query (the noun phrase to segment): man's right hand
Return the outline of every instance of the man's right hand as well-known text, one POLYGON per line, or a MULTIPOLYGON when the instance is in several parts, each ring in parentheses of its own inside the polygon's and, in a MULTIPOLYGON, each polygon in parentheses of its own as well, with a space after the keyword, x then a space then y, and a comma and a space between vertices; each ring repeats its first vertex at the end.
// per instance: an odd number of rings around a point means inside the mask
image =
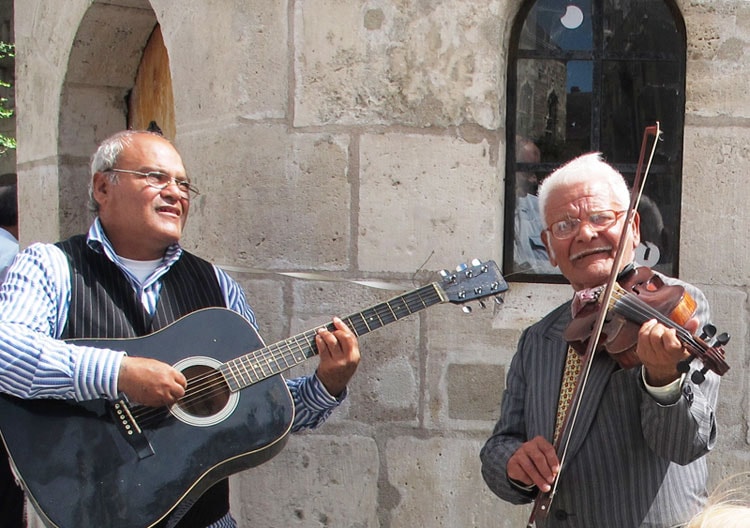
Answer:
POLYGON ((126 395, 131 401, 154 407, 171 405, 184 395, 187 381, 183 374, 169 365, 160 361, 148 358, 125 356, 121 363, 118 381, 118 390, 126 395))
POLYGON ((526 486, 536 485, 542 492, 549 492, 559 469, 559 462, 554 448, 543 436, 538 436, 524 443, 519 448, 510 458, 507 465, 507 475, 510 479, 526 486))

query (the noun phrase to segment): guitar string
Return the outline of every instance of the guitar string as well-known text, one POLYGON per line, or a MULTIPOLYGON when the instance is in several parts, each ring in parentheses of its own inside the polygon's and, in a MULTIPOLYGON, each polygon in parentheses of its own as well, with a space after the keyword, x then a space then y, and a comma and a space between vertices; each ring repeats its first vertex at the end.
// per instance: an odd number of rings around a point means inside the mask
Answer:
MULTIPOLYGON (((410 315, 441 300, 435 288, 428 286, 348 317, 344 321, 350 321, 348 325, 358 336, 410 315), (400 316, 396 313, 400 309, 390 305, 398 300, 408 312, 400 316), (353 318, 360 317, 359 328, 353 318), (372 329, 368 322, 378 324, 372 329), (422 295, 429 290, 429 296, 422 295)), ((253 381, 247 369, 245 369, 252 383, 245 383, 240 389, 269 377, 298 364, 308 358, 298 341, 300 337, 305 337, 305 344, 308 349, 314 345, 314 340, 317 330, 312 330, 278 343, 225 363, 221 367, 228 367, 228 363, 235 363, 251 356, 258 362, 263 361, 270 366, 271 361, 276 364, 276 373, 271 366, 271 374, 266 374, 260 366, 263 376, 253 381), (289 365, 286 359, 296 351, 303 353, 306 357, 289 365), (281 358, 286 363, 283 368, 278 364, 281 358)), ((196 376, 188 381, 188 389, 180 401, 188 405, 194 405, 228 391, 228 385, 225 377, 218 369, 196 376)), ((132 414, 145 425, 153 418, 161 419, 169 409, 165 407, 161 407, 133 406, 132 414)), ((327 328, 333 329, 330 323, 327 328)), ((255 367, 249 366, 255 372, 255 367)), ((233 375, 236 382, 237 376, 233 375)))
MULTIPOLYGON (((188 404, 211 398, 226 391, 227 389, 227 382, 220 372, 213 371, 205 375, 192 378, 193 386, 189 385, 190 393, 185 395, 181 400, 188 404), (205 388, 195 387, 195 380, 207 380, 209 392, 205 394, 205 388)), ((403 306, 409 313, 402 315, 405 317, 429 305, 425 303, 421 290, 396 299, 401 301, 403 306), (409 306, 415 304, 415 298, 420 306, 415 309, 409 306)), ((389 314, 396 317, 394 321, 399 319, 395 314, 394 309, 386 305, 389 303, 383 303, 369 310, 366 310, 360 314, 355 314, 360 316, 365 313, 375 311, 375 315, 381 323, 377 328, 384 326, 383 320, 392 318, 380 316, 389 314), (379 309, 381 314, 377 314, 379 309), (389 309, 386 313, 385 308, 389 309)), ((156 408, 143 406, 137 411, 133 412, 138 415, 139 419, 147 420, 155 415, 160 418, 165 414, 167 408, 156 408)), ((346 319, 350 321, 349 325, 359 336, 371 330, 368 325, 367 329, 361 326, 358 332, 356 323, 352 319, 353 315, 346 319)), ((304 334, 306 337, 305 343, 309 348, 314 342, 315 331, 310 331, 304 334)), ((268 363, 269 361, 267 352, 272 347, 268 347, 253 354, 262 358, 268 363)), ((276 362, 278 368, 278 357, 288 357, 288 352, 282 352, 274 357, 273 353, 270 359, 276 362)), ((299 336, 295 336, 286 340, 287 349, 291 350, 290 344, 292 339, 298 340, 299 336)), ((264 371, 264 377, 260 378, 256 381, 269 377, 275 373, 266 375, 264 371)), ((437 295, 433 295, 433 301, 440 299, 437 295)), ((363 319, 360 323, 367 326, 367 322, 363 319)), ((435 294, 435 289, 433 288, 431 293, 435 294)), ((299 342, 295 343, 299 349, 299 342)), ((277 346, 278 351, 282 348, 277 346)))

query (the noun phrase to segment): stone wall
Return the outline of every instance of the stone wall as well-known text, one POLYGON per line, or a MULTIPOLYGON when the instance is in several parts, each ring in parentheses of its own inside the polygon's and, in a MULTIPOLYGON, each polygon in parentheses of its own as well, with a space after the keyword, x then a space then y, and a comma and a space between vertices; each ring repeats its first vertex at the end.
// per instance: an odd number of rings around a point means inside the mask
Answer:
MULTIPOLYGON (((319 272, 338 279, 381 279, 407 289, 438 278, 434 272, 476 258, 501 260, 503 235, 505 77, 509 31, 521 0, 405 2, 373 0, 180 0, 25 0, 16 2, 18 142, 22 243, 54 240, 85 229, 90 220, 84 211, 88 157, 98 141, 126 125, 124 98, 133 81, 141 50, 154 24, 160 23, 172 68, 178 148, 201 193, 193 205, 185 239, 186 247, 230 269, 247 290, 268 344, 388 299, 394 292, 366 288, 358 283, 298 280, 281 272, 319 272)), ((452 304, 435 307, 362 338, 363 359, 344 406, 319 430, 294 436, 274 460, 232 478, 233 512, 244 527, 510 527, 524 524, 529 509, 504 504, 489 492, 480 477, 478 451, 496 421, 505 373, 521 330, 571 295, 569 286, 513 283, 503 306, 465 313, 452 304)), ((715 324, 732 335, 719 415, 722 436, 710 460, 713 481, 749 468, 747 376, 748 200, 748 105, 745 86, 750 75, 750 5, 743 1, 681 1, 677 3, 687 24, 688 48, 683 210, 680 256, 680 277, 701 286, 712 303, 715 324)), ((289 375, 313 370, 314 360, 289 375)))

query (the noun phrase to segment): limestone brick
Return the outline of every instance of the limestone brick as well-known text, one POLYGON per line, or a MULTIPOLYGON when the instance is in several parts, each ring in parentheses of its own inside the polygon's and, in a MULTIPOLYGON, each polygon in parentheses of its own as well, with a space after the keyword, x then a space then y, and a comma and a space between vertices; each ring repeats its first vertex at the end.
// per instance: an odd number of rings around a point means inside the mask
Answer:
POLYGON ((347 175, 347 137, 330 134, 287 134, 283 126, 239 123, 206 133, 198 131, 182 135, 178 141, 187 170, 202 193, 192 203, 186 236, 189 244, 201 247, 218 262, 246 267, 284 269, 296 268, 325 270, 346 269, 351 265, 349 247, 351 190, 347 175))
POLYGON ((292 435, 283 451, 271 461, 233 477, 231 481, 232 509, 241 526, 271 527, 324 526, 331 528, 376 528, 380 526, 377 519, 379 458, 375 442, 370 438, 353 435, 343 437, 330 435, 292 435))
POLYGON ((453 268, 459 264, 477 258, 484 260, 496 257, 500 251, 501 237, 494 237, 499 231, 502 196, 497 167, 490 158, 490 146, 486 139, 471 143, 459 138, 444 136, 424 136, 408 134, 363 135, 360 144, 360 190, 358 242, 360 267, 364 270, 375 271, 418 270, 424 265, 429 269, 453 268))
POLYGON ((213 126, 216 121, 233 120, 239 117, 256 119, 283 118, 287 112, 288 83, 287 34, 288 23, 286 2, 248 2, 244 0, 189 2, 182 2, 179 9, 175 9, 172 0, 153 0, 153 4, 162 25, 165 43, 169 51, 175 99, 175 112, 180 125, 190 130, 213 126))
POLYGON ((389 524, 390 528, 404 528, 418 526, 434 528, 453 528, 461 526, 509 528, 522 525, 529 516, 525 508, 506 509, 502 506, 502 502, 489 491, 481 477, 478 454, 482 444, 476 440, 449 438, 429 438, 423 439, 406 436, 400 436, 389 440, 386 451, 389 485, 393 488, 397 498, 389 524))
POLYGON ((502 22, 498 17, 500 1, 412 3, 408 2, 341 2, 337 0, 316 0, 296 3, 295 26, 296 126, 367 123, 402 124, 419 127, 444 126, 474 123, 493 130, 499 126, 498 100, 503 98, 501 65, 495 59, 501 44, 502 22))

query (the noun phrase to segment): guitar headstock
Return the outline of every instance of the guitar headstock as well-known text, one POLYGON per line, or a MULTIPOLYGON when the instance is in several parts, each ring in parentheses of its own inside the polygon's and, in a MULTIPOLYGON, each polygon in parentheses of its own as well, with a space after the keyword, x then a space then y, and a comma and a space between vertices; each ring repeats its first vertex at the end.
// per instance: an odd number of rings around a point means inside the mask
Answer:
POLYGON ((440 274, 442 278, 440 285, 449 302, 456 304, 463 304, 473 300, 479 300, 492 295, 498 303, 502 303, 502 294, 509 288, 496 263, 491 260, 484 263, 476 259, 469 264, 461 264, 454 271, 442 270, 440 274))

